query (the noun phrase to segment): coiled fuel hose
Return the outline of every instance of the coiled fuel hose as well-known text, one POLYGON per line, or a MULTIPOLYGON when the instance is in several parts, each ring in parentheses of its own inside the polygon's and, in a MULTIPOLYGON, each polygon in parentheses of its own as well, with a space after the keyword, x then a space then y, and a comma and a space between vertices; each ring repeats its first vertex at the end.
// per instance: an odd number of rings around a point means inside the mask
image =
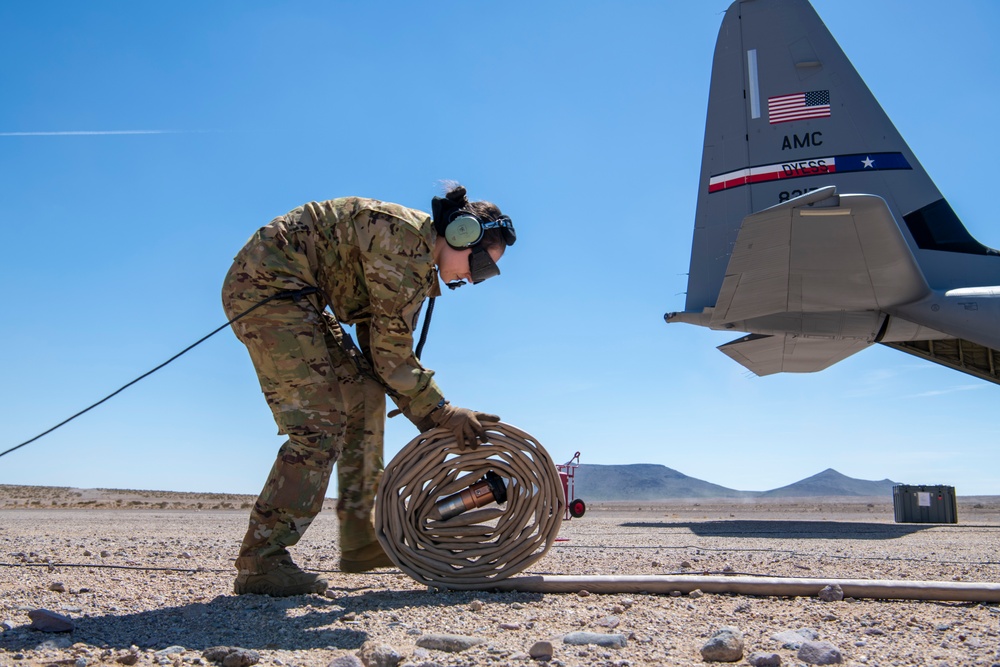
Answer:
POLYGON ((386 553, 401 570, 419 582, 432 586, 460 590, 482 589, 523 570, 548 553, 558 533, 565 509, 565 498, 557 470, 550 456, 532 436, 503 422, 486 424, 489 442, 463 451, 450 431, 439 428, 426 432, 409 442, 386 467, 378 491, 375 513, 376 535, 386 553))

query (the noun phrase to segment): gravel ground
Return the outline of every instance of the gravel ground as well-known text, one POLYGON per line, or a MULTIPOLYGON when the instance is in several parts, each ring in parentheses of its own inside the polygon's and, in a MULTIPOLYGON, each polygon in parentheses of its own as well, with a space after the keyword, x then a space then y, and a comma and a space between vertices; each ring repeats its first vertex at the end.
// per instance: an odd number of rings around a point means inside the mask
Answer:
MULTIPOLYGON (((365 665, 541 665, 550 641, 551 665, 704 665, 701 650, 722 627, 736 628, 743 636, 742 663, 796 665, 824 659, 855 665, 1000 665, 1000 604, 985 603, 853 600, 826 602, 814 597, 764 597, 707 594, 577 593, 555 594, 434 591, 391 569, 358 576, 337 572, 336 513, 323 512, 294 553, 300 566, 327 573, 332 585, 327 594, 278 599, 232 595, 232 560, 246 524, 246 510, 94 509, 0 509, 0 665, 191 664, 318 666, 365 665), (41 608, 70 618, 70 632, 32 630, 30 614, 41 608), (483 641, 461 651, 438 650, 435 635, 459 635, 483 641), (624 647, 566 644, 567 634, 593 632, 624 647), (810 638, 835 650, 822 658, 810 657, 793 646, 810 638), (797 641, 774 639, 775 634, 803 629, 797 641), (208 650, 220 646, 245 649, 230 653, 208 650)), ((595 504, 583 518, 565 522, 550 552, 523 574, 615 575, 693 574, 865 579, 1000 582, 1000 498, 960 499, 958 525, 894 524, 891 502, 826 500, 745 504, 679 502, 644 505, 595 504)))

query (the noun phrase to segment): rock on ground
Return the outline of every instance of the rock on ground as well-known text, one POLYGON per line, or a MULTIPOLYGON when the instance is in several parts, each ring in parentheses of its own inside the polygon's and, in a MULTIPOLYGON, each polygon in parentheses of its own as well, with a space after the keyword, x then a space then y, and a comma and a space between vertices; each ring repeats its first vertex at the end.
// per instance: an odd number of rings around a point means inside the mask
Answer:
POLYGON ((700 651, 702 658, 707 662, 735 662, 743 659, 744 645, 744 636, 741 630, 735 627, 724 627, 717 630, 702 647, 700 651))

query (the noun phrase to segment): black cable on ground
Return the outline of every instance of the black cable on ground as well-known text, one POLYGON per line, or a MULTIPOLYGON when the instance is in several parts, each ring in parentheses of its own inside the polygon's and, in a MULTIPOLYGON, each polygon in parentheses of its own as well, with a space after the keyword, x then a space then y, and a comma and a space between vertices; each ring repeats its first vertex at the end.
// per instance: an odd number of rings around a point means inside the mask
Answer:
MULTIPOLYGON (((235 571, 231 568, 222 569, 201 567, 193 568, 162 566, 122 565, 96 563, 51 563, 47 562, 25 563, 12 563, 0 562, 0 567, 32 567, 73 568, 112 569, 138 571, 155 571, 185 573, 231 573, 235 571)), ((345 573, 339 569, 324 569, 310 568, 310 571, 324 573, 345 573)), ((365 576, 374 576, 397 575, 395 571, 389 572, 367 572, 365 576)))

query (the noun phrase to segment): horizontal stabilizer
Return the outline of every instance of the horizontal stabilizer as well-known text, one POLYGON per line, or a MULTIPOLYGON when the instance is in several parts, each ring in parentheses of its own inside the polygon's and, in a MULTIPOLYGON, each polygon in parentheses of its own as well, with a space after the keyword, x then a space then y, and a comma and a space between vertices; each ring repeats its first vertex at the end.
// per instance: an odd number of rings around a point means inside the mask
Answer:
POLYGON ((712 318, 712 326, 779 313, 880 310, 917 300, 929 292, 929 288, 884 199, 873 195, 836 195, 834 188, 828 187, 745 217, 741 225, 712 318))
POLYGON ((789 334, 781 335, 751 334, 718 347, 719 350, 757 375, 763 376, 781 372, 806 373, 822 370, 866 348, 870 343, 860 339, 842 339, 806 338, 789 334))
POLYGON ((962 297, 985 298, 1000 298, 1000 286, 985 286, 983 287, 969 287, 952 289, 945 292, 945 297, 962 297))

